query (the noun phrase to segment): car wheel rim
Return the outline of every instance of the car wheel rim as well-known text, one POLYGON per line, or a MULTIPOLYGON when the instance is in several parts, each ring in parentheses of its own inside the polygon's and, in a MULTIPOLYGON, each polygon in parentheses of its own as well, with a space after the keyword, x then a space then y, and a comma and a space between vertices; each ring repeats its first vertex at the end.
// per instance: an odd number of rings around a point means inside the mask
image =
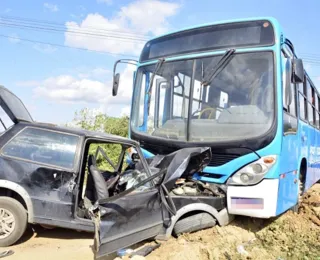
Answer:
POLYGON ((0 208, 0 239, 3 239, 7 237, 14 231, 15 227, 15 220, 14 216, 10 211, 6 209, 0 208))

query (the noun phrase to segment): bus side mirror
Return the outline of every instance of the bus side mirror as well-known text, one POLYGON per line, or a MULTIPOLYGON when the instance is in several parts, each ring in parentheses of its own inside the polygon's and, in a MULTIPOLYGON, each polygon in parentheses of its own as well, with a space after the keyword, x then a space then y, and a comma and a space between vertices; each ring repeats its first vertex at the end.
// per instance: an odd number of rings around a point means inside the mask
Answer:
POLYGON ((286 58, 284 60, 283 80, 283 101, 285 106, 290 106, 290 105, 292 101, 291 85, 292 67, 292 62, 290 58, 286 58))
POLYGON ((293 59, 292 66, 292 83, 303 83, 304 81, 304 70, 303 63, 302 59, 293 59))
POLYGON ((113 96, 116 96, 118 91, 120 75, 118 72, 116 75, 116 69, 118 64, 120 63, 124 63, 134 65, 136 65, 137 67, 138 61, 130 59, 119 59, 121 60, 117 60, 114 64, 113 71, 113 88, 112 92, 113 96))
POLYGON ((118 73, 114 75, 113 78, 113 88, 112 92, 113 96, 116 96, 118 91, 119 84, 120 74, 118 73))

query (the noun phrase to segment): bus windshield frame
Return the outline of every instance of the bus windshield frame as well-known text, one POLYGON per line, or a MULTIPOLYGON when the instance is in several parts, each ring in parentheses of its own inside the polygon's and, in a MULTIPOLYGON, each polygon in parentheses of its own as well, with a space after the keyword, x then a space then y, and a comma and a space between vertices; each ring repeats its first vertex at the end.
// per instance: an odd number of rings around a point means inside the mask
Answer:
POLYGON ((162 65, 153 83, 154 90, 151 94, 151 109, 152 113, 149 118, 146 108, 148 101, 148 85, 155 65, 143 65, 138 68, 134 89, 134 95, 131 118, 131 130, 136 135, 169 140, 178 142, 211 143, 227 142, 255 138, 266 134, 271 128, 275 120, 276 110, 275 55, 273 51, 261 50, 261 51, 237 53, 230 62, 211 83, 207 88, 201 86, 201 77, 209 73, 222 55, 214 55, 183 60, 169 61, 162 65), (178 89, 182 79, 176 78, 168 81, 168 75, 172 75, 178 70, 189 77, 188 89, 175 94, 188 103, 180 106, 181 118, 168 118, 159 117, 159 111, 172 109, 173 104, 178 104, 170 96, 169 92, 173 94, 173 89, 178 89), (268 92, 263 93, 258 91, 255 95, 255 99, 261 102, 268 100, 271 102, 262 109, 247 103, 257 102, 245 98, 247 85, 252 84, 261 84, 262 80, 266 80, 266 73, 269 88, 268 92), (221 125, 220 129, 215 127, 212 120, 207 120, 203 116, 211 114, 210 119, 217 120, 222 112, 225 118, 220 120, 221 125), (208 103, 208 98, 220 94, 220 99, 214 109, 208 103), (265 60, 264 66, 266 70, 259 75, 253 73, 252 69, 260 66, 261 60, 265 60), (228 83, 218 88, 214 87, 217 83, 222 84, 223 79, 229 75, 228 83), (230 102, 221 103, 222 92, 230 102), (161 129, 166 119, 170 123, 167 129, 161 129), (228 132, 226 127, 232 132, 228 138, 223 134, 228 132), (164 96, 171 101, 162 105, 164 96), (212 119, 212 114, 215 109, 218 117, 212 119), (246 66, 246 62, 252 60, 251 66, 246 66), (238 102, 239 107, 230 105, 238 102), (233 95, 227 92, 233 90, 233 95), (259 125, 254 124, 256 119, 259 125), (253 132, 254 126, 258 129, 253 132), (268 98, 263 94, 268 93, 268 98), (232 122, 232 126, 226 125, 232 122), (241 90, 245 93, 236 92, 241 90), (203 133, 196 133, 198 130, 203 133), (265 119, 268 123, 264 124, 265 119), (148 71, 149 75, 144 72, 148 71), (237 68, 236 64, 240 64, 237 68))

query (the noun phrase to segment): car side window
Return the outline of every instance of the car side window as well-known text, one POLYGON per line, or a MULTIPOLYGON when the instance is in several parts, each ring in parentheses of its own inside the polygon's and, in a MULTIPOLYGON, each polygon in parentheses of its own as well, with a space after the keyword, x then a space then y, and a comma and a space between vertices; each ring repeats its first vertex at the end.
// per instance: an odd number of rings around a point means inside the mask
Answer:
POLYGON ((4 155, 44 164, 70 169, 74 167, 75 158, 77 145, 79 141, 79 136, 64 133, 41 129, 28 127, 23 130, 4 146, 2 153, 4 155))
POLYGON ((120 156, 122 151, 122 147, 121 144, 113 143, 91 143, 89 147, 89 154, 94 155, 96 160, 97 166, 100 171, 114 171, 117 167, 120 162, 121 158, 120 156))

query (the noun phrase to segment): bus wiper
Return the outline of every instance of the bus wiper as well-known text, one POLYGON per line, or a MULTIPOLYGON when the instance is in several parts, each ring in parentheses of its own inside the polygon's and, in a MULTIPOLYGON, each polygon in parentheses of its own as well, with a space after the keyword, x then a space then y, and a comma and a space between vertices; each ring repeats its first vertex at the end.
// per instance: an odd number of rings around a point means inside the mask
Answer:
POLYGON ((235 49, 229 49, 231 50, 227 50, 220 60, 218 62, 209 75, 206 77, 204 79, 201 83, 201 85, 206 86, 207 86, 212 82, 213 78, 217 76, 227 65, 232 59, 234 57, 233 54, 235 53, 235 49))
POLYGON ((153 71, 151 79, 149 84, 148 99, 149 97, 148 104, 148 115, 149 117, 150 106, 152 90, 153 82, 156 74, 159 70, 164 62, 165 62, 165 58, 160 58, 156 64, 155 67, 154 71, 153 71))

